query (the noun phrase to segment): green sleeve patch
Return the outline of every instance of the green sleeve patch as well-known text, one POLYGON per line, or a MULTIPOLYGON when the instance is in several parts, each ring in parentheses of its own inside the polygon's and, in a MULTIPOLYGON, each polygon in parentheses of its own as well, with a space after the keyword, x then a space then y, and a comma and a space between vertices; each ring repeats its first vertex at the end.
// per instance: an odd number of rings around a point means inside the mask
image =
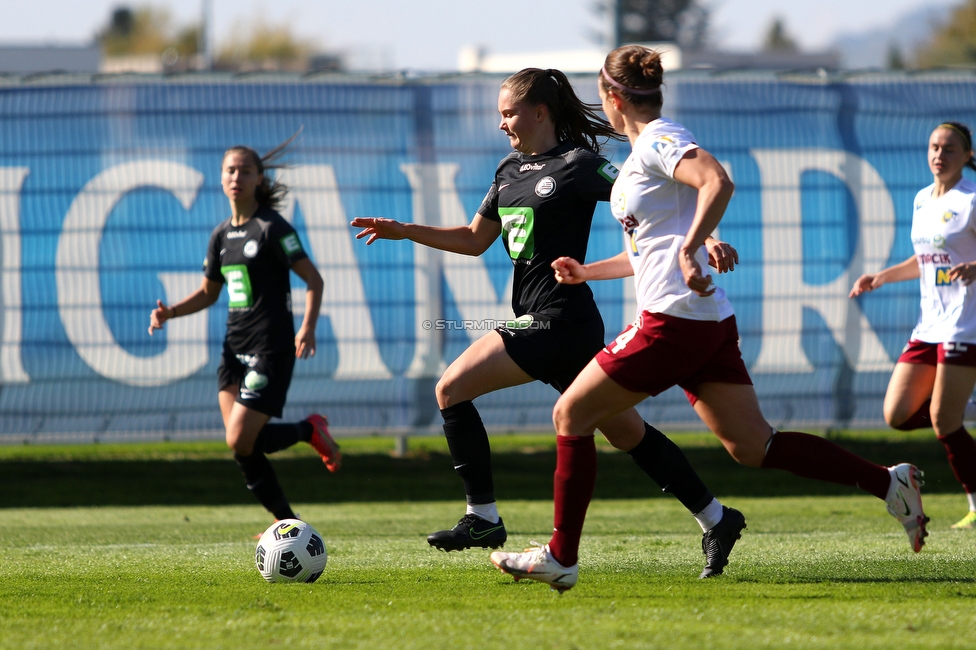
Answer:
POLYGON ((302 250, 302 246, 296 233, 291 233, 280 239, 281 246, 288 257, 302 250))
POLYGON ((610 163, 606 162, 597 169, 598 173, 603 177, 610 182, 614 182, 617 178, 619 174, 619 170, 610 163))

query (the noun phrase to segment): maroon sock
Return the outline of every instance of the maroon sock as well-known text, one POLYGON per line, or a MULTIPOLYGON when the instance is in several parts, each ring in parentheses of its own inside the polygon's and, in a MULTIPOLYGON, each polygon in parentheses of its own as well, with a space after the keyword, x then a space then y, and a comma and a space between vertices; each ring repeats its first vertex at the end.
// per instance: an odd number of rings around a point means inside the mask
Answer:
POLYGON ((930 428, 933 426, 930 414, 931 404, 931 399, 927 399, 915 413, 904 422, 898 425, 892 425, 892 428, 899 430, 907 431, 924 428, 930 428))
POLYGON ((976 493, 976 443, 964 426, 945 436, 937 438, 945 447, 949 463, 955 475, 967 493, 976 493))
POLYGON ((587 509, 593 494, 596 475, 596 456, 594 436, 559 436, 557 438, 557 461, 554 479, 554 532, 549 544, 550 552, 559 563, 567 567, 575 565, 578 561, 578 552, 581 535, 587 509))
POLYGON ((774 435, 761 467, 786 470, 798 476, 845 485, 856 486, 882 499, 886 498, 890 482, 890 475, 887 468, 870 462, 823 438, 799 432, 779 432, 774 435))

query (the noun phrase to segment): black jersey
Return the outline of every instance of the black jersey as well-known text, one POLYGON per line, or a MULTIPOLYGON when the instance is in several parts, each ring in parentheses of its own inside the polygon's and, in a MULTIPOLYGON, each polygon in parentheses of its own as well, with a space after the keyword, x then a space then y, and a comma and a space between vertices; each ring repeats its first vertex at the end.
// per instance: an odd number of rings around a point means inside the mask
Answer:
POLYGON ((235 353, 250 354, 293 351, 295 333, 291 304, 290 269, 294 263, 307 257, 294 228, 276 211, 261 206, 248 221, 239 227, 231 226, 231 219, 227 219, 215 228, 211 235, 203 270, 207 279, 228 285, 229 305, 225 341, 235 353))
POLYGON ((592 292, 585 283, 573 285, 557 283, 550 263, 558 257, 569 256, 583 263, 585 259, 592 218, 597 201, 609 201, 611 188, 618 172, 609 162, 587 149, 565 142, 540 156, 513 152, 500 162, 493 182, 479 210, 481 216, 501 223, 503 242, 514 264, 512 306, 517 317, 530 312, 565 318, 589 318, 596 310, 592 292))

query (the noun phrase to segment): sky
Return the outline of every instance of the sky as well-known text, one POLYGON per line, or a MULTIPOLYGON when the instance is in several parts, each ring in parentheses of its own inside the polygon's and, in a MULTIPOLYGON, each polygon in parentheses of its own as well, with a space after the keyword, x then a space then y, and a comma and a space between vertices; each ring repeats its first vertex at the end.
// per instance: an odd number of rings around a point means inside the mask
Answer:
MULTIPOLYGON (((288 24, 298 36, 315 41, 324 51, 343 51, 383 68, 437 71, 456 69, 460 51, 467 46, 479 46, 491 53, 504 53, 582 49, 596 46, 589 34, 605 29, 604 21, 591 10, 596 0, 532 0, 517 4, 464 0, 366 0, 356 3, 340 0, 209 0, 212 11, 212 37, 218 47, 260 17, 273 24, 288 24)), ((782 18, 788 32, 805 51, 826 49, 838 36, 888 27, 905 14, 924 6, 957 5, 963 0, 818 0, 809 3, 796 0, 703 0, 711 10, 713 43, 724 50, 757 50, 774 18, 782 18)), ((202 0, 13 0, 5 3, 0 29, 0 43, 47 43, 74 44, 90 42, 94 34, 107 23, 112 9, 119 5, 139 6, 145 4, 168 8, 176 25, 200 21, 202 0)))

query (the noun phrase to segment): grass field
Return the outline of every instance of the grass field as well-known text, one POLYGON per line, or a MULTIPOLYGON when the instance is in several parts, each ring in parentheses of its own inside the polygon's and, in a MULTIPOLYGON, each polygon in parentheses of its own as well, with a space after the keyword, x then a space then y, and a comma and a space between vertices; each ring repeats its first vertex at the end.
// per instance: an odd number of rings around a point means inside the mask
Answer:
MULTIPOLYGON (((454 522, 461 513, 460 490, 440 439, 415 441, 409 458, 391 458, 389 440, 345 440, 346 460, 341 473, 330 476, 304 446, 274 461, 299 512, 323 534, 330 555, 327 570, 314 585, 267 584, 253 567, 253 536, 270 524, 268 515, 251 502, 227 453, 216 443, 59 447, 0 447, 0 648, 615 648, 757 647, 972 648, 976 620, 976 531, 951 531, 948 526, 965 512, 965 501, 930 433, 843 437, 842 444, 882 463, 911 460, 927 471, 926 509, 932 518, 930 544, 916 556, 900 527, 878 500, 846 489, 738 467, 706 436, 675 436, 720 499, 743 510, 749 523, 724 577, 697 581, 702 562, 698 524, 671 498, 656 492, 621 453, 601 453, 598 487, 584 531, 579 585, 560 597, 542 584, 515 583, 492 567, 484 550, 447 554, 429 549, 424 535, 454 522)), ((496 481, 512 550, 548 538, 551 522, 551 474, 554 458, 550 437, 494 437, 496 481)))

